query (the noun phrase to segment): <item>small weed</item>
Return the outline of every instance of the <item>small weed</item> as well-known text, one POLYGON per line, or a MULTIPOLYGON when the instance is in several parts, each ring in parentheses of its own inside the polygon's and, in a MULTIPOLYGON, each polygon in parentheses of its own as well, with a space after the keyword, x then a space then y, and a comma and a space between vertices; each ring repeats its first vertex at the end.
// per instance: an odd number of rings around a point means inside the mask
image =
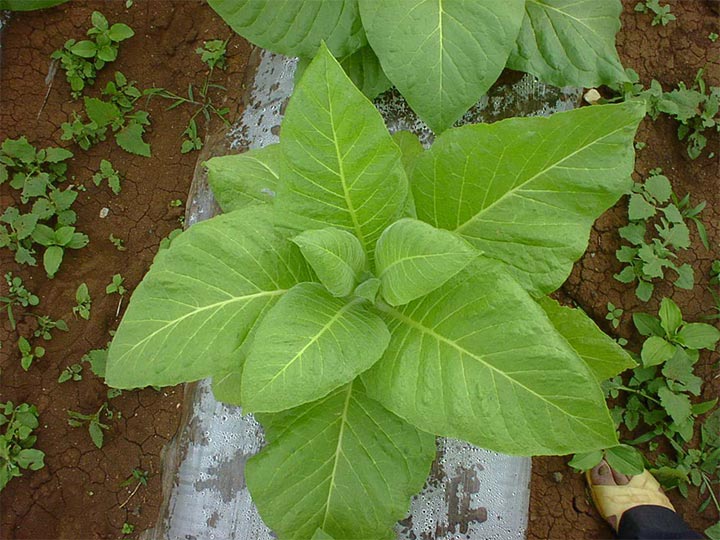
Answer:
POLYGON ((68 424, 72 427, 76 427, 87 426, 91 439, 97 448, 102 448, 104 441, 104 435, 103 430, 109 430, 110 426, 106 424, 102 423, 101 419, 104 414, 107 419, 112 419, 113 415, 108 408, 108 404, 104 403, 97 412, 91 415, 84 414, 74 411, 68 410, 68 424))
POLYGON ((624 311, 622 308, 618 308, 614 306, 611 302, 607 302, 607 311, 606 320, 610 321, 613 328, 617 329, 621 321, 624 311))
POLYGON ((715 32, 712 32, 708 34, 708 38, 711 42, 715 43, 718 39, 720 36, 719 34, 715 32))
POLYGON ((125 251, 126 249, 125 245, 124 244, 124 240, 121 239, 116 237, 111 233, 109 236, 110 241, 118 251, 125 251))
POLYGON ((720 260, 716 260, 711 263, 710 278, 709 282, 711 285, 720 286, 720 260))
POLYGON ((122 534, 130 534, 134 532, 135 526, 127 522, 126 521, 123 525, 121 530, 122 534))
POLYGON ((132 471, 130 476, 119 485, 120 488, 126 487, 136 482, 140 485, 146 486, 149 476, 149 472, 135 467, 132 471))
POLYGON ((170 201, 169 206, 173 208, 182 207, 183 205, 183 201, 179 199, 175 199, 170 201))
POLYGON ((116 72, 114 76, 114 80, 108 82, 105 88, 102 92, 102 95, 107 97, 110 103, 114 104, 118 109, 124 113, 128 113, 133 110, 137 101, 142 97, 142 93, 136 86, 136 81, 128 81, 127 77, 121 72, 116 72))
POLYGON ((91 298, 86 283, 81 283, 77 288, 75 297, 76 299, 76 305, 72 308, 75 315, 87 320, 90 318, 91 302, 91 298))
POLYGON ((7 272, 4 277, 8 288, 8 296, 0 296, 0 310, 6 310, 13 330, 17 329, 12 307, 15 306, 27 307, 30 306, 35 306, 39 304, 39 298, 24 287, 22 279, 18 276, 13 276, 12 272, 7 272))
POLYGON ((99 186, 103 180, 106 180, 109 186, 115 195, 118 195, 121 191, 121 178, 119 173, 113 167, 110 161, 102 159, 100 165, 100 171, 93 175, 93 181, 97 187, 99 186))
POLYGON ((91 17, 92 26, 87 32, 87 36, 92 39, 78 41, 71 39, 65 42, 63 49, 54 52, 50 58, 59 60, 66 73, 66 78, 71 87, 73 98, 78 98, 86 86, 94 84, 98 71, 117 58, 119 43, 133 36, 135 32, 128 26, 121 23, 116 23, 110 26, 106 18, 96 10, 91 17))
POLYGON ((216 39, 214 40, 206 41, 203 47, 196 48, 196 53, 201 56, 201 61, 206 64, 212 70, 216 68, 225 69, 227 60, 226 56, 228 39, 224 40, 216 39))
POLYGON ((45 355, 45 350, 42 346, 37 346, 33 348, 29 341, 24 337, 21 336, 18 341, 18 348, 21 354, 21 366, 26 372, 29 368, 34 360, 41 358, 45 355))
POLYGON ((61 373, 58 379, 58 383, 63 383, 71 380, 74 381, 78 381, 82 380, 82 372, 83 368, 82 364, 77 363, 66 367, 61 373))
POLYGON ((52 336, 51 332, 56 329, 65 332, 69 331, 68 326, 63 319, 54 320, 49 316, 45 315, 43 316, 35 317, 38 323, 38 327, 34 332, 34 337, 41 337, 47 341, 51 340, 52 336))
POLYGON ((21 469, 39 470, 44 467, 44 452, 33 448, 38 438, 31 433, 39 426, 37 407, 24 403, 16 406, 11 402, 0 403, 0 426, 5 426, 4 431, 0 437, 0 490, 1 492, 12 478, 22 476, 21 469))
POLYGON ((194 118, 189 121, 189 123, 183 134, 186 138, 181 145, 181 153, 185 154, 195 150, 199 150, 203 148, 203 143, 198 134, 197 124, 194 118))
POLYGON ((124 279, 120 274, 115 274, 112 278, 111 283, 106 286, 106 294, 111 294, 116 293, 121 296, 125 295, 126 289, 123 285, 124 279))
POLYGON ((665 26, 670 22, 676 20, 675 15, 671 13, 671 9, 670 5, 660 6, 660 0, 645 0, 637 3, 634 9, 637 12, 646 13, 651 12, 653 15, 652 26, 660 25, 665 26))

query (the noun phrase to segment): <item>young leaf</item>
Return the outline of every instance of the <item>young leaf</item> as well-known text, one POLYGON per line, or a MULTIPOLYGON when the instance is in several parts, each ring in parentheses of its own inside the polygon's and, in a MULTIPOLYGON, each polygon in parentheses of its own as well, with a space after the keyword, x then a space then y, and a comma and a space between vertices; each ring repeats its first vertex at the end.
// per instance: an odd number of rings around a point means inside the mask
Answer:
POLYGON ((319 401, 275 415, 261 415, 261 419, 270 445, 248 461, 245 472, 248 487, 264 521, 281 537, 290 540, 306 540, 319 528, 335 538, 362 540, 390 537, 393 524, 407 514, 410 497, 422 487, 435 455, 434 437, 411 426, 368 397, 358 381, 337 390, 319 401))
POLYGON ((299 246, 305 258, 318 276, 321 282, 333 296, 340 297, 348 296, 352 291, 367 263, 365 254, 357 238, 348 232, 333 228, 305 231, 291 240, 299 246))
POLYGON ((84 100, 86 112, 89 119, 100 127, 106 126, 122 116, 119 110, 114 104, 103 101, 97 98, 93 98, 85 97, 84 100))
POLYGON ((676 346, 670 343, 663 338, 658 336, 650 336, 643 344, 641 352, 641 358, 644 367, 648 367, 658 365, 663 363, 671 358, 675 352, 676 346))
POLYGON ((230 368, 238 367, 243 359, 239 349, 262 315, 289 289, 298 282, 310 280, 310 274, 298 249, 273 228, 268 208, 255 206, 219 216, 193 226, 174 240, 169 248, 158 253, 150 270, 134 293, 122 322, 110 347, 107 370, 107 384, 119 388, 131 388, 149 385, 166 386, 199 379, 230 368), (213 328, 213 332, 200 332, 205 327, 213 328), (242 230, 244 234, 229 232, 242 230))
POLYGON ((611 338, 601 330, 597 326, 582 310, 562 306, 549 297, 542 297, 536 301, 543 309, 557 331, 561 334, 584 361, 599 382, 610 378, 625 370, 636 366, 630 355, 611 338))
POLYGON ((683 323, 681 310, 680 309, 675 302, 668 298, 663 298, 658 313, 660 320, 660 324, 668 336, 673 336, 681 325, 683 323))
POLYGON ((714 350, 717 343, 720 338, 720 330, 708 324, 702 323, 688 323, 680 331, 677 336, 678 341, 688 348, 697 349, 703 349, 714 350))
POLYGON ((275 0, 247 0, 241 3, 236 0, 209 0, 209 4, 225 21, 233 30, 251 42, 263 48, 288 56, 313 57, 323 40, 333 54, 339 57, 351 54, 366 43, 358 12, 357 0, 336 0, 329 2, 319 2, 315 0, 286 0, 280 3, 275 0))
POLYGON ((509 265, 516 278, 534 295, 553 291, 565 281, 575 260, 585 251, 591 225, 600 214, 615 203, 629 187, 634 160, 631 142, 638 124, 645 114, 643 104, 629 102, 619 105, 594 106, 542 118, 514 118, 491 124, 479 124, 458 128, 440 136, 429 151, 420 156, 413 170, 411 184, 419 219, 438 227, 457 232, 478 248, 509 265))
POLYGON ((392 140, 378 111, 353 85, 326 47, 322 46, 319 53, 308 67, 287 108, 280 143, 283 157, 280 176, 283 180, 276 202, 277 215, 282 222, 302 230, 325 228, 329 226, 347 230, 356 236, 371 260, 377 238, 383 230, 399 217, 404 209, 407 195, 407 179, 400 160, 400 151, 392 140))
POLYGON ((641 453, 636 448, 623 444, 621 444, 607 449, 605 453, 605 458, 612 469, 622 474, 629 475, 640 475, 644 470, 644 461, 641 453))
POLYGON ((275 198, 281 157, 279 145, 273 144, 260 149, 250 150, 241 154, 214 157, 205 163, 208 170, 208 180, 214 195, 224 212, 228 212, 241 208, 250 204, 271 202, 275 198))
POLYGON ((104 440, 104 434, 101 427, 98 423, 91 421, 88 426, 88 430, 92 441, 97 448, 102 448, 104 440))
POLYGON ((362 283, 358 285, 353 294, 358 297, 365 299, 373 304, 376 302, 377 297, 380 287, 381 283, 379 279, 375 278, 369 278, 362 283))
POLYGON ((614 427, 599 386, 591 371, 553 328, 541 309, 499 263, 481 258, 432 293, 399 309, 383 308, 392 339, 383 358, 362 376, 371 395, 391 410, 423 430, 443 436, 462 438, 482 447, 513 454, 532 455, 590 451, 617 444, 614 427), (530 427, 553 425, 553 430, 530 427))
POLYGON ((600 463, 603 458, 603 454, 602 450, 595 450, 595 451, 583 453, 575 454, 572 459, 568 463, 568 465, 573 468, 580 471, 585 471, 591 469, 600 463))
POLYGON ((44 268, 49 278, 53 278, 57 272, 62 261, 64 252, 62 247, 56 245, 52 246, 49 246, 46 250, 43 257, 43 262, 44 268))
POLYGON ((651 315, 644 313, 633 313, 633 322, 639 333, 644 336, 650 336, 652 335, 661 337, 665 335, 664 329, 660 323, 659 319, 651 315))
POLYGON ((428 224, 409 218, 404 218, 394 223, 383 232, 378 241, 376 251, 376 264, 377 276, 381 282, 381 294, 386 302, 394 306, 403 305, 438 288, 468 265, 480 253, 461 238, 447 231, 437 229, 428 224))
POLYGON ((382 319, 371 311, 358 298, 348 301, 331 296, 318 283, 302 283, 295 286, 280 299, 259 324, 243 370, 241 395, 244 410, 251 412, 278 412, 321 398, 340 386, 348 383, 379 360, 390 339, 390 335, 382 319))
POLYGON ((360 12, 369 43, 379 58, 384 72, 403 95, 415 112, 437 133, 447 129, 483 96, 500 75, 513 47, 524 16, 524 0, 474 0, 470 2, 451 2, 447 0, 360 0, 360 12))
POLYGON ((621 0, 527 0, 525 4, 526 14, 513 51, 506 65, 512 69, 531 73, 544 82, 557 86, 594 87, 628 80, 615 48, 615 34, 620 30, 621 0))

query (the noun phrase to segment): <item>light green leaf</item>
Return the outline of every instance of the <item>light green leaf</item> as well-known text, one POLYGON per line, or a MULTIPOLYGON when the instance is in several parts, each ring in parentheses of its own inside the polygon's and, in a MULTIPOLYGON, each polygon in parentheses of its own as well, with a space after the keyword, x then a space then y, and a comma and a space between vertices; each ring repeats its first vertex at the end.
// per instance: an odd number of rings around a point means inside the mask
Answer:
POLYGON ((513 52, 508 61, 508 67, 533 74, 543 82, 557 86, 568 86, 591 87, 628 80, 615 48, 615 36, 621 27, 620 17, 622 6, 620 0, 527 0, 525 7, 526 14, 513 52))
POLYGON ((348 296, 352 291, 367 263, 365 254, 357 238, 347 231, 333 228, 305 231, 291 240, 299 246, 303 255, 318 276, 321 282, 333 296, 340 297, 348 296))
POLYGON ((260 323, 243 370, 242 387, 242 403, 244 410, 252 412, 278 412, 316 400, 352 380, 379 360, 391 337, 382 319, 368 309, 360 299, 346 300, 335 298, 326 292, 322 285, 315 283, 301 283, 294 287, 281 298, 260 323))
POLYGON ((569 466, 579 471, 583 471, 591 469, 600 463, 603 458, 603 450, 594 450, 596 451, 576 454, 573 457, 568 463, 569 466))
POLYGON ((641 352, 641 358, 644 367, 648 367, 661 364, 671 358, 675 352, 675 348, 676 346, 668 342, 664 338, 657 336, 650 336, 643 344, 641 352))
POLYGON ((92 58, 96 56, 97 50, 97 45, 93 41, 87 40, 83 40, 76 43, 70 47, 70 52, 82 58, 92 58))
POLYGON ((410 175, 413 166, 418 156, 419 156, 425 151, 417 136, 413 132, 402 130, 392 134, 392 138, 401 150, 402 162, 407 174, 410 175))
POLYGON ((151 148, 149 144, 143 140, 144 127, 136 122, 131 122, 126 126, 115 134, 115 138, 118 145, 126 151, 130 153, 146 157, 151 157, 151 148))
POLYGON ((321 529, 319 528, 318 528, 313 535, 311 539, 312 540, 335 540, 321 529))
POLYGON ((457 2, 446 0, 360 0, 360 10, 368 41, 379 58, 385 73, 406 99, 415 112, 437 133, 447 129, 483 96, 500 75, 511 52, 524 15, 524 0, 474 0, 470 2, 457 2))
POLYGON ((612 469, 622 474, 629 475, 640 475, 644 470, 644 463, 642 455, 636 448, 623 444, 606 449, 605 458, 612 469))
POLYGON ((663 407, 676 424, 681 424, 691 418, 692 414, 692 407, 689 397, 685 394, 677 394, 665 386, 663 386, 658 389, 657 393, 663 407))
POLYGON ((283 180, 276 203, 277 214, 282 221, 301 230, 335 227, 350 231, 357 237, 370 259, 377 239, 383 230, 401 215, 407 198, 407 179, 401 163, 399 150, 392 140, 378 111, 353 85, 324 45, 304 74, 289 103, 282 128, 281 146, 283 157, 280 176, 283 180))
POLYGON ((373 304, 376 302, 377 297, 380 287, 381 283, 379 279, 375 278, 369 278, 362 283, 358 285, 353 294, 359 297, 367 300, 373 304))
POLYGON ((134 31, 128 26, 122 23, 115 23, 110 27, 108 35, 113 41, 118 42, 128 39, 135 35, 134 31))
POLYGON ((479 253, 463 239, 445 230, 437 229, 426 223, 408 218, 404 218, 394 223, 384 231, 377 243, 376 258, 376 267, 377 275, 381 282, 381 294, 385 301, 394 306, 403 305, 438 288, 468 265, 479 253))
POLYGON ((688 348, 695 349, 703 349, 714 350, 720 337, 720 330, 708 324, 702 323, 690 323, 683 326, 678 335, 678 341, 688 348))
POLYGON ((208 170, 208 181, 215 197, 224 212, 229 212, 253 204, 270 202, 274 199, 276 191, 281 157, 279 145, 275 144, 263 148, 249 151, 239 154, 215 157, 204 163, 208 170))
POLYGON ((219 216, 197 224, 173 240, 170 247, 158 253, 150 270, 135 291, 109 351, 107 371, 107 384, 119 388, 131 388, 149 385, 169 386, 182 382, 197 380, 218 373, 238 368, 243 360, 241 346, 265 312, 288 290, 297 283, 310 280, 310 273, 298 249, 272 228, 270 210, 263 206, 255 206, 219 216))
POLYGON ((275 415, 263 415, 259 418, 265 429, 269 444, 262 452, 248 461, 245 472, 248 487, 263 519, 280 537, 290 540, 306 540, 319 528, 333 537, 345 540, 393 539, 392 526, 407 514, 410 497, 422 487, 435 455, 434 436, 419 431, 385 409, 367 396, 360 383, 356 382, 339 389, 319 401, 275 415))
POLYGON ((85 109, 89 119, 100 127, 106 126, 122 116, 118 108, 113 103, 107 102, 97 98, 93 98, 85 97, 84 100, 85 109))
POLYGON ((662 299, 658 314, 660 319, 660 323, 667 336, 673 336, 683 322, 681 310, 674 301, 667 297, 662 299))
POLYGON ((423 430, 439 435, 463 439, 482 447, 506 453, 526 455, 562 454, 595 450, 617 444, 616 433, 601 390, 592 372, 554 329, 542 310, 499 263, 480 257, 476 262, 434 292, 399 309, 385 308, 385 316, 392 338, 384 357, 362 377, 371 395, 392 411, 423 430))
POLYGON ((289 56, 313 57, 315 54, 323 40, 335 56, 343 56, 351 54, 365 44, 366 40, 358 12, 357 0, 336 0, 330 1, 304 0, 209 0, 209 4, 225 21, 233 30, 251 42, 266 49, 289 56))
POLYGON ((43 262, 44 268, 49 278, 53 278, 57 272, 62 261, 64 252, 63 248, 56 245, 54 245, 47 248, 43 256, 43 262))
POLYGON ((542 297, 537 300, 556 329, 585 362, 598 381, 609 379, 625 370, 636 366, 630 355, 611 338, 607 335, 581 310, 562 306, 552 299, 547 297, 542 297))
POLYGON ((554 115, 547 118, 514 118, 491 124, 471 125, 449 131, 438 138, 431 149, 420 156, 412 174, 411 184, 419 218, 437 227, 455 231, 489 255, 506 263, 520 283, 536 296, 553 291, 565 281, 573 265, 586 249, 591 225, 599 215, 614 204, 631 186, 630 176, 634 164, 633 139, 638 123, 644 116, 644 105, 629 102, 619 105, 593 106, 554 115))
POLYGON ((367 98, 373 99, 386 90, 390 88, 392 84, 384 73, 377 57, 370 46, 365 45, 350 55, 345 57, 340 60, 340 64, 358 89, 360 89, 367 98))

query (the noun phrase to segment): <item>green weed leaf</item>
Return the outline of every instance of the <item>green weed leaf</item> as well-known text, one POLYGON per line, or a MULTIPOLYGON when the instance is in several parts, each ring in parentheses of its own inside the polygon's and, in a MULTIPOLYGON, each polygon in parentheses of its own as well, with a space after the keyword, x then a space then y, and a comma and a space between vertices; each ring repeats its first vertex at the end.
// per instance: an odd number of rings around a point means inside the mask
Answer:
POLYGON ((658 365, 670 359, 675 352, 675 346, 667 341, 663 338, 658 336, 650 336, 643 344, 641 354, 642 363, 644 367, 648 367, 658 365))
POLYGON ((144 127, 136 122, 131 122, 126 126, 115 134, 115 138, 118 145, 126 151, 130 153, 146 157, 151 157, 151 150, 150 145, 143 140, 144 127))

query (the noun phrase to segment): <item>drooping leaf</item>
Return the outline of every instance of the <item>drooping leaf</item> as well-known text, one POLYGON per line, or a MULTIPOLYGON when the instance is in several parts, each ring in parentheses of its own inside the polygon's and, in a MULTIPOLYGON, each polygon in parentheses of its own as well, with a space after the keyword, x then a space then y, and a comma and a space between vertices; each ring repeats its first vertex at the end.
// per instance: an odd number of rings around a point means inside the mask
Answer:
POLYGON ((533 74, 543 82, 557 86, 593 87, 628 80, 615 48, 615 36, 621 27, 620 18, 622 7, 620 0, 526 0, 525 15, 515 48, 508 61, 508 67, 533 74))
POLYGON ((310 279, 309 271, 298 249, 273 228, 268 207, 256 206, 219 216, 193 226, 174 240, 169 248, 158 253, 150 270, 135 291, 109 351, 106 384, 120 388, 130 388, 151 385, 165 386, 195 380, 238 367, 243 358, 238 350, 254 328, 258 319, 288 290, 296 283, 310 279))
POLYGON ((373 99, 393 85, 384 73, 377 57, 370 46, 365 45, 350 55, 345 57, 340 60, 340 64, 358 89, 360 89, 367 98, 373 99))
POLYGON ((369 43, 379 58, 385 74, 400 91, 416 113, 437 133, 447 129, 484 95, 501 73, 512 49, 524 15, 524 0, 474 0, 470 2, 457 2, 446 0, 360 0, 360 12, 369 43))
POLYGON ((553 291, 565 281, 575 260, 585 251, 592 222, 630 188, 634 160, 632 141, 638 123, 644 116, 644 105, 629 102, 619 105, 595 106, 558 114, 545 118, 514 118, 491 124, 478 124, 455 129, 439 137, 431 149, 420 156, 413 170, 411 184, 419 218, 437 227, 455 231, 489 255, 506 263, 520 283, 535 295, 553 291))
POLYGON ((334 538, 363 540, 393 538, 392 525, 407 513, 410 497, 420 489, 426 477, 435 454, 434 437, 419 431, 396 416, 368 397, 358 381, 339 389, 318 401, 278 414, 260 416, 269 444, 261 453, 249 460, 246 467, 247 484, 263 519, 281 538, 302 540, 311 537, 318 527, 334 538))
POLYGON ((400 152, 388 133, 382 118, 373 105, 356 89, 324 45, 308 68, 289 103, 282 128, 281 147, 283 157, 280 175, 282 179, 276 204, 278 219, 300 230, 334 227, 350 231, 356 236, 371 260, 375 243, 381 232, 401 215, 407 196, 407 179, 400 160, 400 152))
POLYGON ((354 288, 367 263, 365 254, 357 238, 347 231, 334 228, 305 231, 291 240, 299 246, 303 255, 318 276, 321 282, 333 296, 341 297, 348 296, 354 288))
POLYGON ((586 363, 588 367, 594 374, 598 381, 603 381, 637 365, 628 353, 606 334, 580 309, 574 309, 560 305, 553 299, 546 297, 541 297, 537 302, 543 309, 555 328, 586 363))
POLYGON ((266 49, 289 56, 313 57, 315 54, 323 40, 335 56, 345 56, 351 54, 365 44, 366 40, 358 12, 357 0, 334 0, 329 2, 313 0, 209 0, 209 4, 225 21, 233 30, 251 42, 266 49))
POLYGON ((217 201, 224 212, 229 212, 251 204, 271 202, 275 197, 279 172, 281 155, 277 143, 263 148, 249 151, 239 154, 216 157, 209 160, 205 164, 208 170, 208 180, 217 201))
POLYGON ((463 239, 445 230, 437 229, 426 223, 408 218, 404 218, 394 223, 384 231, 377 243, 376 258, 376 273, 381 282, 380 292, 386 302, 394 306, 403 305, 428 293, 439 287, 467 266, 479 253, 463 239))
POLYGON ((278 412, 319 399, 340 386, 349 383, 359 374, 371 367, 382 355, 390 339, 390 335, 382 319, 374 313, 359 299, 346 300, 333 297, 318 283, 302 283, 295 286, 280 299, 259 324, 243 372, 241 393, 243 408, 251 412, 278 412))
POLYGON ((592 372, 554 329, 541 309, 499 263, 481 258, 434 292, 399 309, 387 307, 385 316, 392 338, 384 357, 362 376, 370 394, 392 411, 423 430, 439 435, 464 439, 482 447, 512 454, 533 455, 591 451, 617 444, 614 428, 599 386, 592 372))

